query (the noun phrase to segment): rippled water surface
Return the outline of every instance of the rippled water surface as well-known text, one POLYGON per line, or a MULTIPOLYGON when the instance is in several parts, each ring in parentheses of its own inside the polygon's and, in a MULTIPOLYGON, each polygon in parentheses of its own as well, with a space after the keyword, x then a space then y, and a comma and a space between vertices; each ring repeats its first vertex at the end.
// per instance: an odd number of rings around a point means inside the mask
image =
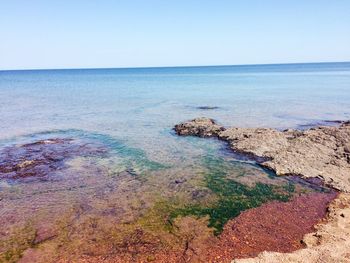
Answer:
POLYGON ((247 127, 262 126, 281 129, 303 127, 331 120, 350 120, 350 63, 318 64, 176 68, 19 71, 0 71, 0 224, 1 260, 14 261, 20 257, 35 258, 44 262, 55 258, 115 256, 122 255, 121 262, 129 260, 153 260, 153 253, 175 253, 185 245, 191 229, 184 218, 193 218, 201 236, 219 235, 225 223, 242 211, 272 200, 286 201, 295 195, 321 190, 288 178, 278 178, 251 162, 238 161, 227 150, 225 145, 217 140, 175 136, 172 127, 182 121, 200 116, 212 117, 222 124, 247 127))

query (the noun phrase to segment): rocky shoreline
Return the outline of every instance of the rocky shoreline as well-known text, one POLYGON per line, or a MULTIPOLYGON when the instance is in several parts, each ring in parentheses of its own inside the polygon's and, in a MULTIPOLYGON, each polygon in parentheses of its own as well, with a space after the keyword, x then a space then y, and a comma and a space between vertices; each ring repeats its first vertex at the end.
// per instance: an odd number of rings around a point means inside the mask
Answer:
POLYGON ((182 123, 175 126, 176 134, 184 136, 189 135, 203 137, 216 137, 229 143, 230 146, 233 151, 252 156, 257 160, 259 164, 276 172, 277 175, 295 175, 307 178, 318 178, 323 180, 325 184, 329 185, 338 190, 345 192, 350 192, 350 122, 344 122, 338 127, 329 127, 323 126, 309 129, 304 131, 294 130, 279 131, 274 129, 266 128, 225 128, 215 123, 212 119, 206 118, 198 118, 191 121, 182 123))
POLYGON ((196 119, 176 125, 175 130, 178 135, 185 136, 214 137, 229 143, 231 149, 235 152, 247 155, 254 159, 262 166, 275 171, 277 175, 295 175, 303 178, 320 179, 327 185, 342 192, 329 206, 327 220, 315 226, 316 232, 305 235, 303 239, 306 248, 297 250, 291 253, 263 252, 255 258, 247 259, 238 259, 234 261, 239 263, 266 262, 350 262, 350 241, 348 237, 350 233, 350 148, 350 122, 342 122, 336 127, 321 126, 301 131, 291 129, 283 131, 267 128, 226 128, 217 124, 214 120, 207 118, 196 118, 196 119))

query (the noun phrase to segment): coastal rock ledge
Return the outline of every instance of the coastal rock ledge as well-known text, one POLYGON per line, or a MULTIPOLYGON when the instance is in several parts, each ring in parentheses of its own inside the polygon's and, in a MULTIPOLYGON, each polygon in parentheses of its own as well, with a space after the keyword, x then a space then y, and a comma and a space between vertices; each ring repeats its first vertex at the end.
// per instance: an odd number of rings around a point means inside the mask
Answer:
POLYGON ((217 124, 214 120, 204 117, 181 123, 175 126, 176 134, 184 136, 215 137, 228 142, 233 151, 255 157, 258 162, 263 166, 276 172, 277 175, 297 175, 306 178, 318 178, 334 188, 343 192, 350 193, 350 122, 344 122, 337 127, 330 127, 324 126, 312 128, 304 131, 294 130, 289 129, 284 131, 280 131, 269 128, 225 128, 217 124))

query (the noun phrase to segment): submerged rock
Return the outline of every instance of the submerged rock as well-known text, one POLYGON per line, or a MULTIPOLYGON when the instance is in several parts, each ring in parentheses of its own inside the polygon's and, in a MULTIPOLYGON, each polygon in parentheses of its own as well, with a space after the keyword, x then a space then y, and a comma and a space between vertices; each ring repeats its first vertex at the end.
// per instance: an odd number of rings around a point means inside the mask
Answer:
POLYGON ((215 106, 198 106, 197 109, 204 110, 212 110, 219 109, 219 107, 215 106))
POLYGON ((11 179, 38 178, 42 178, 47 176, 54 171, 63 168, 66 160, 80 156, 93 156, 105 154, 106 150, 102 146, 79 142, 72 139, 64 138, 65 139, 57 138, 42 140, 18 146, 13 146, 7 147, 0 152, 0 179, 11 179))
POLYGON ((307 123, 305 123, 300 125, 299 124, 297 128, 301 130, 304 130, 317 127, 320 126, 339 126, 341 124, 346 123, 346 121, 340 120, 320 120, 322 121, 317 120, 319 121, 315 121, 307 123))
POLYGON ((259 162, 263 166, 275 171, 277 175, 296 175, 309 178, 317 177, 321 179, 327 184, 341 191, 350 192, 350 159, 349 155, 350 129, 350 122, 343 122, 339 127, 329 127, 323 126, 309 129, 304 131, 292 130, 279 131, 271 128, 225 128, 216 124, 214 120, 207 118, 199 118, 176 125, 175 130, 178 135, 190 135, 202 137, 216 137, 228 142, 234 151, 262 158, 259 162))

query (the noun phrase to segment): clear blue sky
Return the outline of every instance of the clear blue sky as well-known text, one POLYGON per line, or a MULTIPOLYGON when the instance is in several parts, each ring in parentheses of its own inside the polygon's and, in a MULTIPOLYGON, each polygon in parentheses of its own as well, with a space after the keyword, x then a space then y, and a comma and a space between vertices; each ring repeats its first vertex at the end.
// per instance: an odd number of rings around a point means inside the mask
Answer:
POLYGON ((350 0, 171 0, 55 0, 0 0, 0 69, 53 68, 120 67, 239 64, 282 63, 329 61, 350 61, 350 0))

